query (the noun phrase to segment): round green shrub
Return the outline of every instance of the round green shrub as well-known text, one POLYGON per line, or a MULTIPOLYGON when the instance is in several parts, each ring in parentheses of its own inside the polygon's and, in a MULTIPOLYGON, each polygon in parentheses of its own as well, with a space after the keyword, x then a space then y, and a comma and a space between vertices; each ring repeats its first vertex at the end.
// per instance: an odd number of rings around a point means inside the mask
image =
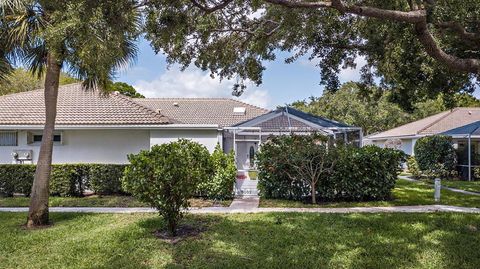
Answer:
POLYGON ((144 150, 137 154, 132 154, 128 156, 130 164, 126 169, 122 182, 123 188, 141 201, 145 202, 157 209, 167 223, 168 230, 172 235, 176 235, 177 226, 183 215, 183 210, 189 207, 189 203, 188 199, 192 197, 197 189, 199 183, 207 179, 212 169, 210 162, 210 155, 208 151, 204 146, 189 140, 181 139, 176 142, 172 142, 167 144, 155 145, 149 150, 144 150))
POLYGON ((455 174, 457 162, 457 156, 451 137, 440 135, 433 135, 420 138, 417 141, 414 148, 415 156, 419 168, 422 173, 430 177, 450 177, 455 174))

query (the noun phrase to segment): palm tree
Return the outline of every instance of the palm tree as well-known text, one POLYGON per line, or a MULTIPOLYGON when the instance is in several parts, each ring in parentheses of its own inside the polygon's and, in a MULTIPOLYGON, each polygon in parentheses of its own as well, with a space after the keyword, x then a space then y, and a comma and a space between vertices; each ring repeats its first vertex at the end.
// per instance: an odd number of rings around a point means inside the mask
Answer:
POLYGON ((27 227, 32 227, 49 224, 48 211, 49 179, 50 177, 59 80, 60 73, 63 69, 75 77, 83 81, 84 89, 105 89, 117 69, 126 65, 135 58, 137 49, 135 43, 139 35, 141 26, 140 12, 136 6, 136 1, 128 0, 66 0, 62 1, 52 0, 2 0, 0 6, 0 36, 2 41, 0 45, 0 78, 11 70, 11 66, 17 63, 24 65, 34 74, 40 76, 45 73, 44 95, 46 116, 41 145, 32 189, 29 212, 27 222, 27 227))

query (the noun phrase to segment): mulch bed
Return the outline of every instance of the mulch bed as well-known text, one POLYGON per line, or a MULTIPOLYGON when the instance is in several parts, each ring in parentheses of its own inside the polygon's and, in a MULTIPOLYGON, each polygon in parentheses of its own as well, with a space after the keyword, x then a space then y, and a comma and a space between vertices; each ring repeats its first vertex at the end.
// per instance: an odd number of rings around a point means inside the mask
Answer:
POLYGON ((207 230, 206 226, 204 225, 198 225, 194 226, 186 224, 182 224, 184 225, 179 225, 176 236, 171 236, 169 232, 165 229, 161 230, 157 230, 153 233, 155 237, 156 237, 162 241, 172 244, 175 244, 183 240, 191 237, 195 237, 199 235, 203 232, 207 230))

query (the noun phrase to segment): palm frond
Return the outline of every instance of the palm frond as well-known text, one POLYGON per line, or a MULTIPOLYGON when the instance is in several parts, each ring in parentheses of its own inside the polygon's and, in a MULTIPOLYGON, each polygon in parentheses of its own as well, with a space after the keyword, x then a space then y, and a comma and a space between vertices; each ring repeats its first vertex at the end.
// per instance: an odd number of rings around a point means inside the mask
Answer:
POLYGON ((9 24, 8 39, 10 44, 16 46, 23 47, 33 41, 38 35, 45 26, 46 24, 42 16, 41 11, 38 10, 38 7, 30 5, 26 5, 23 9, 19 10, 13 15, 8 19, 7 23, 9 24))
POLYGON ((9 75, 12 73, 13 69, 13 68, 8 60, 4 57, 1 57, 0 55, 0 82, 5 81, 7 80, 9 75))
POLYGON ((32 1, 24 0, 4 0, 0 1, 0 10, 15 10, 20 9, 31 2, 32 1))
POLYGON ((40 78, 43 74, 47 63, 47 57, 48 51, 45 44, 41 40, 37 40, 37 44, 27 47, 22 51, 23 55, 22 59, 25 66, 31 71, 33 75, 35 75, 40 78))
POLYGON ((89 89, 96 88, 107 91, 109 86, 117 71, 127 67, 133 63, 136 58, 138 51, 137 42, 141 27, 141 16, 137 9, 116 7, 120 10, 129 10, 130 14, 124 15, 121 19, 104 17, 100 24, 97 19, 83 25, 84 29, 75 29, 82 33, 88 33, 88 36, 81 35, 74 39, 70 39, 65 45, 67 66, 69 67, 69 73, 84 81, 84 87, 89 89))

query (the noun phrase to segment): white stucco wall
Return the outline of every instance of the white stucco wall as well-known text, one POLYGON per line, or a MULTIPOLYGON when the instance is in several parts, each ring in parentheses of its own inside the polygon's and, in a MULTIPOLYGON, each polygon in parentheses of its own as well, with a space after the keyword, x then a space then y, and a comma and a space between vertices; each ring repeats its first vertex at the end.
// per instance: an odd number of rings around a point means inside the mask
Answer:
POLYGON ((385 146, 385 144, 386 140, 372 140, 371 142, 372 144, 382 148, 386 147, 385 146))
MULTIPOLYGON (((414 153, 414 147, 417 140, 416 138, 408 138, 406 139, 400 139, 401 143, 401 145, 398 149, 403 151, 404 152, 409 155, 413 155, 414 153)), ((380 139, 382 140, 372 140, 371 143, 382 148, 384 148, 388 140, 384 139, 380 139)))
POLYGON ((222 137, 220 132, 214 129, 210 130, 192 129, 174 129, 170 130, 151 130, 150 135, 150 146, 154 146, 152 145, 167 143, 178 140, 180 138, 190 139, 201 144, 205 145, 210 152, 214 152, 213 151, 218 142, 222 143, 222 137))
MULTIPOLYGON (((54 144, 53 156, 52 163, 127 163, 127 154, 136 153, 143 149, 148 149, 150 145, 150 130, 62 130, 63 140, 63 145, 54 144)), ((18 147, 4 147, 0 146, 0 163, 12 163, 12 158, 11 154, 13 150, 33 150, 33 160, 35 164, 37 162, 40 144, 27 145, 27 131, 19 131, 18 136, 18 147)))
MULTIPOLYGON (((212 130, 191 129, 155 130, 122 129, 112 130, 91 130, 59 130, 62 134, 63 143, 54 145, 53 157, 52 162, 57 163, 128 163, 127 155, 133 153, 138 153, 140 150, 147 149, 156 144, 168 143, 183 138, 190 139, 205 145, 211 153, 218 142, 222 143, 222 133, 214 129, 212 130)), ((18 146, 14 147, 6 146, 0 146, 0 163, 12 163, 13 159, 11 155, 14 150, 33 150, 33 163, 37 162, 40 144, 27 144, 27 133, 32 131, 18 131, 18 146)), ((33 131, 40 133, 42 131, 33 131)))
POLYGON ((401 150, 405 153, 409 155, 411 155, 413 154, 412 143, 412 139, 401 139, 402 145, 400 149, 401 150))

